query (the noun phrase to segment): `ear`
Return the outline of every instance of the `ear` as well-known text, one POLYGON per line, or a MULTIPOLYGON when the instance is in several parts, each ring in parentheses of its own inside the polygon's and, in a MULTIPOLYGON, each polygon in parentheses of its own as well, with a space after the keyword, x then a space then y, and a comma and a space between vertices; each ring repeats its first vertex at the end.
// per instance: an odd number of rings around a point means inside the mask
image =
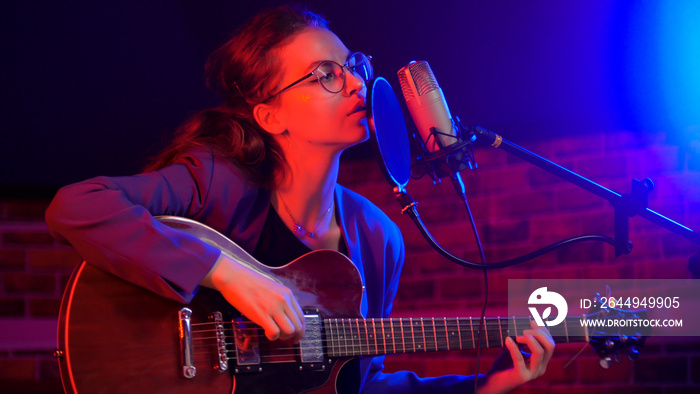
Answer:
POLYGON ((260 127, 272 134, 280 134, 286 131, 286 127, 280 119, 277 113, 278 109, 276 106, 265 103, 259 103, 253 109, 253 114, 260 127))

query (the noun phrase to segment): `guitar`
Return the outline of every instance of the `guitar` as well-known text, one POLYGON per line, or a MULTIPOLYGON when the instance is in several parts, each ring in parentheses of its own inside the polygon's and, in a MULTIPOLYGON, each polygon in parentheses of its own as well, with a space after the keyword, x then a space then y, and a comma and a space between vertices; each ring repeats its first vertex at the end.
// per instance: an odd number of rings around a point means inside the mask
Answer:
MULTIPOLYGON (((341 253, 325 250, 311 252, 282 267, 272 268, 259 263, 238 246, 213 229, 188 219, 162 216, 160 222, 191 234, 219 248, 236 260, 277 280, 292 290, 305 312, 305 334, 298 346, 286 341, 268 341, 260 329, 235 311, 218 292, 202 287, 190 304, 185 306, 106 273, 84 262, 76 268, 64 293, 59 318, 57 353, 64 390, 69 393, 114 392, 223 393, 264 393, 335 392, 335 381, 342 366, 354 357, 476 348, 480 320, 470 318, 398 318, 364 319, 360 313, 363 282, 354 264, 341 253)), ((601 357, 607 358, 625 348, 643 345, 644 337, 606 337, 581 327, 579 317, 568 317, 564 323, 549 329, 556 342, 590 342, 601 357)), ((506 337, 520 335, 522 330, 529 328, 529 318, 485 318, 482 347, 502 347, 506 337)), ((584 316, 589 319, 608 318, 638 318, 640 313, 609 309, 584 316)))

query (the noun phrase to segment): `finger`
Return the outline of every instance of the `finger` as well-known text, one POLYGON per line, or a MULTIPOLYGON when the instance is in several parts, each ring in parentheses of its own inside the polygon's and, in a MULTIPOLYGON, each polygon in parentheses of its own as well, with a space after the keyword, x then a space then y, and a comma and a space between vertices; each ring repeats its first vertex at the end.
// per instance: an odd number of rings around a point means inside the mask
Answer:
POLYGON ((305 332, 305 320, 304 313, 296 298, 292 296, 292 308, 287 315, 291 318, 290 319, 294 325, 296 334, 293 339, 295 343, 299 342, 303 336, 305 332))
POLYGON ((535 338, 545 350, 543 362, 546 367, 553 354, 555 348, 555 344, 554 340, 549 331, 546 327, 541 327, 537 326, 535 322, 531 322, 532 330, 525 330, 524 333, 527 332, 529 333, 525 335, 533 335, 535 338))
POLYGON ((278 327, 280 331, 279 335, 279 339, 283 340, 287 340, 293 338, 298 332, 295 325, 284 311, 276 312, 272 317, 278 327))
POLYGON ((537 340, 531 335, 524 336, 518 337, 516 339, 518 343, 525 344, 529 348, 531 355, 529 359, 530 363, 530 367, 529 370, 531 374, 532 378, 542 375, 542 364, 544 357, 544 350, 537 340))
POLYGON ((513 368, 521 375, 527 371, 527 368, 522 354, 518 346, 515 342, 511 337, 507 337, 505 343, 508 350, 510 354, 513 364, 513 368))
POLYGON ((280 326, 282 333, 280 338, 284 340, 291 339, 296 343, 301 339, 304 333, 304 314, 302 309, 291 290, 285 287, 279 291, 278 305, 280 306, 279 313, 275 315, 275 319, 280 326))
POLYGON ((271 341, 277 340, 280 336, 280 329, 278 325, 271 317, 267 316, 263 316, 261 322, 259 325, 264 331, 266 337, 271 341))

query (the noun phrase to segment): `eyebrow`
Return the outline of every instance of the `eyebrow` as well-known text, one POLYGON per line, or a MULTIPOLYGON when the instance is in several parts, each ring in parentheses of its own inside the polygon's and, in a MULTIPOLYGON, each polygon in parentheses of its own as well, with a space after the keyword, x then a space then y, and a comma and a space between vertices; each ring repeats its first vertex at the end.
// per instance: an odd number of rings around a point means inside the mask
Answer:
MULTIPOLYGON (((309 73, 315 68, 319 65, 324 62, 329 61, 335 62, 335 60, 325 59, 321 60, 319 60, 312 62, 306 70, 307 75, 309 73)), ((346 56, 344 61, 339 64, 344 65, 355 52, 349 51, 348 49, 348 52, 346 56)))

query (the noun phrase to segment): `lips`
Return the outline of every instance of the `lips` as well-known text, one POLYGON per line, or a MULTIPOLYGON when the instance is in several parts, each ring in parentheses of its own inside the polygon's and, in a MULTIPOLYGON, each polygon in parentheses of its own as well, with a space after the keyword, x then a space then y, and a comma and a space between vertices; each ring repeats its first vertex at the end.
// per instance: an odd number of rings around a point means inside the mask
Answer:
POLYGON ((348 116, 349 116, 358 112, 364 112, 366 109, 364 102, 360 102, 354 109, 354 110, 349 113, 348 116))

